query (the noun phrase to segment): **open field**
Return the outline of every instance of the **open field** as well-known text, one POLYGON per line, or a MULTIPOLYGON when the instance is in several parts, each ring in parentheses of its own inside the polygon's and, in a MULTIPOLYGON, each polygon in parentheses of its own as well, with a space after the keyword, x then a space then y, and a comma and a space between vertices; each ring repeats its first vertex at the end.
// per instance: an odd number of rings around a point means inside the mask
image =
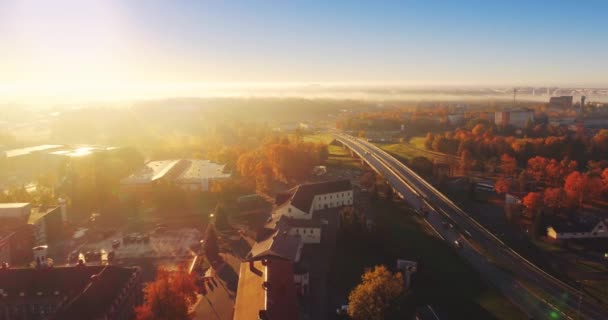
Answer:
POLYGON ((412 137, 409 141, 410 144, 415 147, 421 149, 425 149, 425 147, 424 143, 426 139, 425 137, 412 137))
POLYGON ((402 144, 396 144, 378 144, 378 148, 379 147, 388 152, 402 159, 408 160, 408 161, 415 157, 422 156, 420 157, 425 157, 428 155, 423 152, 412 148, 408 148, 408 147, 402 144))
POLYGON ((320 143, 324 144, 328 144, 329 157, 326 163, 329 166, 342 167, 346 169, 361 169, 362 167, 360 161, 351 157, 348 150, 340 146, 330 145, 333 138, 330 134, 315 134, 313 135, 305 135, 303 139, 307 142, 320 143))
POLYGON ((417 261, 419 265, 418 271, 412 278, 412 295, 405 304, 416 306, 430 304, 435 308, 446 312, 455 319, 524 319, 525 315, 494 289, 481 280, 478 274, 445 243, 434 236, 423 221, 402 204, 385 203, 373 206, 377 211, 377 230, 373 239, 362 239, 362 241, 349 241, 339 240, 335 258, 333 271, 337 276, 331 277, 336 295, 344 300, 335 303, 346 302, 349 291, 359 282, 360 276, 365 269, 381 263, 393 269, 397 258, 417 261))

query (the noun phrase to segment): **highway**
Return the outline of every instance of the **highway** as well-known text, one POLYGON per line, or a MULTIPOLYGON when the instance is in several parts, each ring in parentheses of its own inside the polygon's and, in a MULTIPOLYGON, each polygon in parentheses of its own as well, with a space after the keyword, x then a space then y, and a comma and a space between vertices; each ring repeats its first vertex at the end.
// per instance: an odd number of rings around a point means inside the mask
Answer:
POLYGON ((459 208, 455 204, 406 166, 386 152, 367 141, 344 134, 336 134, 337 140, 354 152, 371 167, 384 176, 401 197, 416 209, 426 212, 425 218, 431 227, 477 270, 484 279, 496 287, 511 301, 533 319, 608 319, 608 310, 588 296, 583 295, 576 289, 551 276, 522 257, 459 208))

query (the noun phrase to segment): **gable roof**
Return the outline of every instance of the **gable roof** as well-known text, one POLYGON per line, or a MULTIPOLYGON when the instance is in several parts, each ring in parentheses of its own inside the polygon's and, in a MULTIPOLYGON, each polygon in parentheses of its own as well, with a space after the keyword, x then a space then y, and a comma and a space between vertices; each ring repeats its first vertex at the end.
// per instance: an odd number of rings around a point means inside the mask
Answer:
POLYGON ((548 224, 550 228, 551 226, 557 233, 585 232, 591 232, 600 222, 604 221, 598 217, 590 216, 589 217, 581 218, 574 220, 557 219, 548 224))
POLYGON ((309 212, 311 207, 314 196, 319 195, 347 191, 353 189, 349 180, 336 180, 334 181, 330 181, 318 183, 306 184, 299 185, 296 189, 291 198, 291 204, 295 207, 305 212, 309 212))
POLYGON ((288 235, 286 231, 282 231, 279 229, 271 236, 264 240, 255 243, 252 247, 250 253, 252 259, 257 260, 267 257, 276 257, 294 262, 296 258, 298 250, 301 244, 301 238, 298 236, 288 235))

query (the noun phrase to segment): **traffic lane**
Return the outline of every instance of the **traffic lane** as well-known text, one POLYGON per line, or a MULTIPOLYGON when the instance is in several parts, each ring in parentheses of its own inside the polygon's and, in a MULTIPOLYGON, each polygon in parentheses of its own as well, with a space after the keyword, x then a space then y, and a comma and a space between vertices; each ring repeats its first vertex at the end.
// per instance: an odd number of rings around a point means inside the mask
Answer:
MULTIPOLYGON (((518 274, 524 277, 533 283, 545 289, 546 293, 555 293, 555 295, 547 294, 552 298, 557 300, 563 297, 563 293, 569 293, 562 286, 555 284, 549 279, 549 283, 543 280, 546 276, 537 272, 538 271, 524 262, 524 266, 515 262, 519 257, 515 256, 508 250, 488 237, 483 230, 478 230, 479 226, 472 223, 467 217, 463 217, 461 212, 453 208, 451 204, 445 202, 445 200, 435 194, 432 190, 428 190, 427 197, 433 202, 439 203, 444 212, 456 222, 459 224, 468 226, 468 229, 475 230, 471 233, 477 233, 477 240, 481 239, 487 250, 492 250, 496 253, 501 253, 499 257, 502 264, 508 265, 515 270, 519 270, 518 274)), ((419 182, 417 178, 413 176, 407 171, 399 167, 399 173, 403 174, 408 182, 415 181, 418 183, 413 183, 419 190, 423 190, 428 187, 419 182)), ((574 299, 565 301, 569 308, 574 308, 577 302, 574 299)), ((593 310, 589 310, 594 314, 596 319, 599 314, 593 310)), ((551 309, 553 311, 560 311, 551 309)))
MULTIPOLYGON (((371 163, 375 167, 383 172, 388 176, 395 175, 387 169, 386 169, 384 164, 383 164, 372 156, 368 154, 368 157, 364 156, 364 159, 371 163)), ((457 217, 459 216, 464 219, 460 221, 471 227, 471 222, 466 218, 461 216, 461 213, 456 210, 450 205, 446 203, 448 212, 451 211, 455 211, 452 216, 457 217)), ((436 197, 435 201, 439 203, 443 203, 446 201, 444 199, 435 196, 433 190, 429 190, 431 194, 436 197)), ((510 264, 514 266, 517 270, 522 265, 513 265, 513 259, 517 257, 509 257, 507 260, 509 265, 510 264)), ((393 177, 390 182, 397 183, 394 185, 398 185, 404 183, 393 177)), ((483 231, 479 231, 482 239, 486 242, 488 237, 484 233, 483 231)), ((357 146, 357 150, 362 154, 365 155, 366 149, 357 146)), ((422 189, 427 188, 423 183, 419 183, 417 187, 422 189)), ((410 175, 410 179, 413 181, 419 181, 416 177, 410 175)), ((402 170, 399 165, 400 170, 404 173, 409 175, 411 173, 402 170)), ((477 230, 478 226, 472 224, 473 230, 477 230)), ((496 247, 496 243, 492 243, 489 245, 496 247)), ((404 192, 411 191, 404 188, 404 192)), ((498 248, 500 249, 504 250, 504 248, 498 248)), ((511 253, 507 251, 510 256, 511 253)))

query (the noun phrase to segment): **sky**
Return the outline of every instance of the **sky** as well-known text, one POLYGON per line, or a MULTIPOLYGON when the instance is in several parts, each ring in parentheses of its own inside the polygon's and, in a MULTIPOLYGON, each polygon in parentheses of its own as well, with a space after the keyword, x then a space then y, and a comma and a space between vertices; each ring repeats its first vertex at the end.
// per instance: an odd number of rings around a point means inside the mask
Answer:
POLYGON ((329 1, 319 0, 297 1, 212 1, 149 0, 141 1, 113 0, 0 0, 0 98, 16 101, 32 99, 67 99, 71 97, 126 97, 132 95, 195 95, 200 89, 247 85, 338 84, 394 84, 408 86, 504 86, 543 85, 608 87, 608 26, 605 22, 608 1, 472 1, 329 1))

